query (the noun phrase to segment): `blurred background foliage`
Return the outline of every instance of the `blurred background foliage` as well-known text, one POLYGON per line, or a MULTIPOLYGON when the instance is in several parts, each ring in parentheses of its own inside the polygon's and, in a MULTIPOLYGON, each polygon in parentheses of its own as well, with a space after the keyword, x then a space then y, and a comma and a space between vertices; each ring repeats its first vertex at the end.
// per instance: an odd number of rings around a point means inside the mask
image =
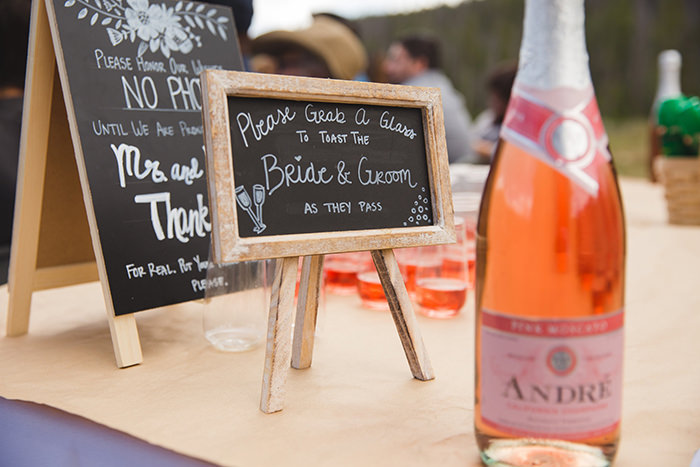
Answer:
MULTIPOLYGON (((688 95, 700 95, 700 0, 586 0, 586 37, 590 60, 590 69, 600 108, 610 137, 612 150, 620 173, 625 175, 646 176, 645 160, 647 147, 646 122, 657 86, 657 56, 663 49, 678 49, 683 57, 682 74, 682 91, 688 95)), ((440 37, 443 47, 443 69, 464 96, 470 113, 475 116, 486 107, 485 80, 490 70, 502 63, 517 60, 522 32, 524 2, 520 0, 480 0, 466 2, 454 7, 444 7, 407 14, 361 18, 355 23, 374 63, 378 63, 393 39, 409 33, 424 32, 440 37)))
MULTIPOLYGON (((614 118, 647 115, 653 99, 657 82, 657 58, 660 51, 671 48, 679 50, 683 56, 682 87, 686 94, 697 95, 700 91, 700 0, 586 0, 586 37, 590 60, 591 73, 602 113, 614 118)), ((463 3, 455 7, 445 7, 408 14, 358 19, 357 24, 362 38, 371 56, 378 60, 394 39, 408 33, 425 32, 439 37, 443 44, 443 68, 455 85, 464 95, 472 113, 486 107, 484 88, 486 75, 499 63, 517 60, 522 32, 523 0, 482 0, 463 3)))

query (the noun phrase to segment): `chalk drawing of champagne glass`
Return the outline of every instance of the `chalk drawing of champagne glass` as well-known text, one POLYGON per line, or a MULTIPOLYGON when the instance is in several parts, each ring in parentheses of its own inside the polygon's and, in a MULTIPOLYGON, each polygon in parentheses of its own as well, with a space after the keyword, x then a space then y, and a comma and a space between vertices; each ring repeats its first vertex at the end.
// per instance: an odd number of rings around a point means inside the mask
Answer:
POLYGON ((262 225, 255 214, 251 208, 252 204, 251 199, 249 195, 244 186, 240 186, 235 189, 235 192, 237 201, 241 208, 245 210, 255 225, 254 229, 253 229, 255 233, 259 233, 263 231, 267 226, 262 225))
POLYGON ((254 184, 252 188, 253 192, 253 204, 255 205, 256 209, 257 218, 259 222, 263 229, 266 228, 265 224, 263 223, 262 210, 262 206, 265 201, 265 189, 262 185, 258 184, 254 184))

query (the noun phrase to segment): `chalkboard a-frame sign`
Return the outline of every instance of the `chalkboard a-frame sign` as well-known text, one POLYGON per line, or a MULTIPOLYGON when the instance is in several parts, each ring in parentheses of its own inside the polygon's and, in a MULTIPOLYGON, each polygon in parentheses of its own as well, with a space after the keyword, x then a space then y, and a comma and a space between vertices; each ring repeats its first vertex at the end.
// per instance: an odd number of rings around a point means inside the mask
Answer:
POLYGON ((455 238, 449 176, 440 93, 438 89, 368 83, 208 70, 203 75, 204 114, 211 209, 214 258, 221 263, 244 260, 406 247, 453 242, 455 238))
POLYGON ((117 364, 123 367, 141 363, 142 357, 133 312, 203 298, 210 230, 204 157, 199 74, 203 68, 242 69, 231 8, 187 0, 37 0, 33 1, 16 209, 11 259, 7 334, 18 335, 27 333, 32 291, 101 279, 117 364))
POLYGON ((455 242, 449 174, 440 94, 438 89, 211 70, 202 73, 203 107, 210 201, 212 212, 212 240, 214 260, 219 263, 279 257, 272 292, 260 409, 267 413, 282 410, 287 367, 308 368, 311 361, 323 256, 329 253, 370 250, 413 376, 421 380, 433 379, 433 373, 392 248, 455 242), (304 256, 292 344, 290 340, 293 302, 299 256, 304 256))

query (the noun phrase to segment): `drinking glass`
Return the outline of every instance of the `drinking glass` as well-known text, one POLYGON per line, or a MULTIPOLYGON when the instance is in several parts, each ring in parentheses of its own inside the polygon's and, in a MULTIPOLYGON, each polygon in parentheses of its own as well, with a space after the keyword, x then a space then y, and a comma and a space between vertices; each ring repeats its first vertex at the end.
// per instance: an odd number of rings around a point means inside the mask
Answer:
POLYGON ((357 292, 357 277, 358 273, 365 268, 368 263, 372 263, 370 252, 354 252, 352 253, 333 254, 325 256, 324 263, 325 287, 328 292, 343 295, 351 295, 357 292))
POLYGON ((419 313, 432 318, 450 318, 457 315, 466 302, 468 282, 467 254, 465 249, 443 246, 427 246, 420 249, 415 275, 415 300, 419 308, 419 313))
POLYGON ((420 248, 418 247, 411 247, 407 248, 398 248, 393 250, 404 282, 405 287, 409 295, 412 299, 415 298, 415 273, 419 256, 420 248))
POLYGON ((448 244, 443 247, 442 260, 442 265, 445 270, 445 276, 460 277, 466 260, 467 280, 468 288, 473 290, 475 277, 475 259, 476 255, 475 238, 475 220, 455 216, 454 220, 456 237, 456 243, 452 244, 448 244))
POLYGON ((373 262, 363 264, 363 268, 357 273, 357 290, 363 306, 370 309, 377 310, 389 310, 389 306, 380 279, 373 262))
MULTIPOLYGON (((475 266, 476 258, 476 228, 479 209, 480 198, 480 194, 476 193, 453 193, 453 198, 455 213, 455 227, 461 229, 457 224, 463 221, 465 232, 465 239, 464 243, 467 251, 467 257, 469 272, 469 288, 474 289, 476 270, 475 266)), ((462 241, 458 237, 458 242, 462 241)))
POLYGON ((262 342, 266 332, 269 297, 269 283, 266 271, 267 267, 266 261, 247 261, 232 264, 220 265, 210 264, 207 273, 207 289, 204 301, 203 326, 206 339, 217 349, 225 351, 242 351, 254 348, 262 342))
POLYGON ((464 242, 467 255, 468 279, 468 285, 470 289, 474 289, 475 285, 476 271, 476 233, 477 217, 478 207, 472 211, 464 213, 464 242))

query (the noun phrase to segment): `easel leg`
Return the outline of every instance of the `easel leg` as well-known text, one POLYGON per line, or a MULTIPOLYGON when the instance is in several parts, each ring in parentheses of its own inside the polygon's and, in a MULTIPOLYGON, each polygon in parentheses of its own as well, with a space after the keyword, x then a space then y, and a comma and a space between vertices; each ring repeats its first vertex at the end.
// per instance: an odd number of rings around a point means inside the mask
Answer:
POLYGON ((9 298, 6 333, 9 337, 27 334, 36 265, 45 171, 52 111, 54 80, 57 69, 46 9, 43 1, 34 1, 32 7, 27 87, 24 98, 23 119, 17 187, 17 198, 13 228, 13 238, 9 272, 9 298))
POLYGON ((108 316, 109 325, 114 352, 118 367, 122 368, 139 364, 143 361, 137 328, 134 314, 128 314, 114 317, 108 316))
POLYGON ((264 413, 272 413, 282 410, 284 403, 285 386, 290 364, 292 313, 299 257, 279 259, 272 288, 269 314, 267 342, 260 408, 264 413))
POLYGON ((392 249, 372 250, 371 255, 383 286, 400 339, 412 373, 415 378, 424 381, 434 379, 434 373, 420 334, 411 302, 392 249))
POLYGON ((305 369, 311 366, 318 309, 323 265, 323 255, 304 256, 301 274, 297 304, 292 355, 292 367, 296 369, 305 369))

